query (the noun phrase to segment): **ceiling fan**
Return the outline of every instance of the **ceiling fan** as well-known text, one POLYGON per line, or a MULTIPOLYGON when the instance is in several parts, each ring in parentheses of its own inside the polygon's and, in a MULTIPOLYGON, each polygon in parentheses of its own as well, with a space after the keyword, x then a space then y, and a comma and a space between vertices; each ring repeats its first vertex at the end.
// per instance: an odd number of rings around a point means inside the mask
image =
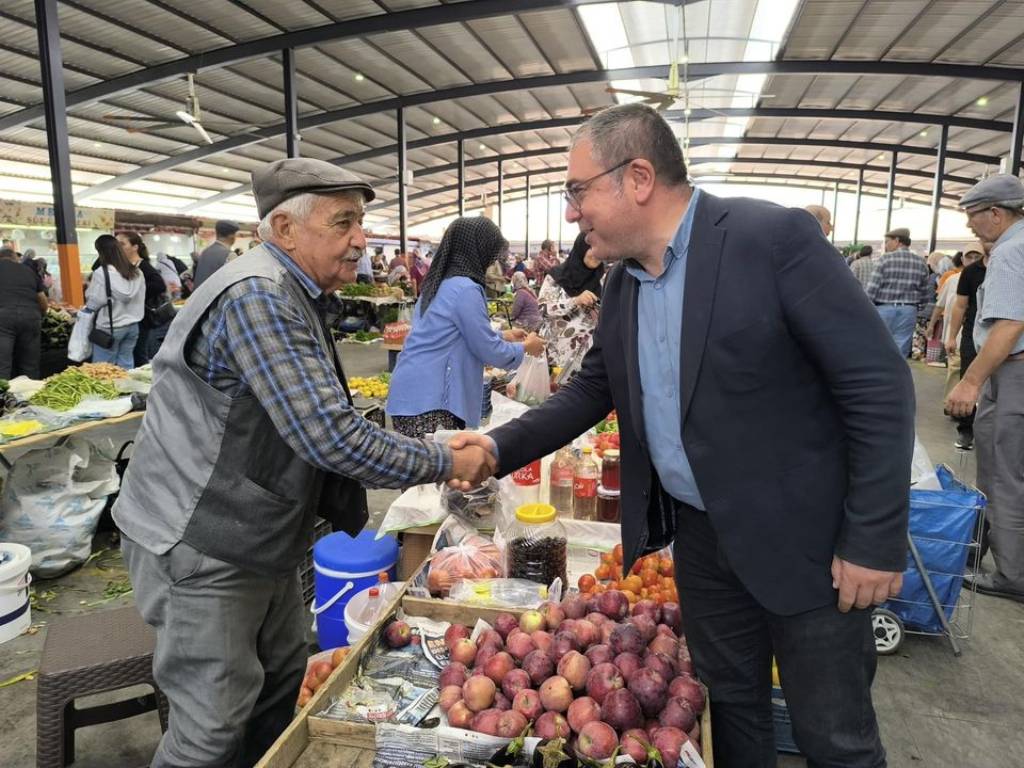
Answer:
MULTIPOLYGON (((190 72, 187 76, 187 95, 185 101, 185 108, 174 113, 177 121, 156 117, 110 114, 103 115, 103 120, 122 125, 128 132, 141 132, 154 129, 176 127, 183 123, 193 128, 207 144, 215 143, 205 128, 201 115, 194 74, 190 72)), ((223 128, 225 132, 238 132, 239 124, 224 122, 219 123, 207 122, 204 124, 219 133, 219 128, 223 128)))

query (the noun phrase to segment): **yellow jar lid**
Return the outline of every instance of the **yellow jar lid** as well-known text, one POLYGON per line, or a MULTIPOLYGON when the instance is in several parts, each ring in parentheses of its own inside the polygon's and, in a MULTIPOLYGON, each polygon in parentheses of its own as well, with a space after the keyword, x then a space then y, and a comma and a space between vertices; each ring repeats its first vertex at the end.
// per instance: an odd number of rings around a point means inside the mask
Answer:
POLYGON ((519 521, 530 524, 538 524, 550 522, 554 520, 556 516, 556 511, 555 507, 549 504, 542 504, 538 503, 522 505, 516 509, 516 517, 519 521))
POLYGON ((620 451, 616 449, 608 449, 604 451, 604 457, 609 458, 619 458, 620 454, 620 451))

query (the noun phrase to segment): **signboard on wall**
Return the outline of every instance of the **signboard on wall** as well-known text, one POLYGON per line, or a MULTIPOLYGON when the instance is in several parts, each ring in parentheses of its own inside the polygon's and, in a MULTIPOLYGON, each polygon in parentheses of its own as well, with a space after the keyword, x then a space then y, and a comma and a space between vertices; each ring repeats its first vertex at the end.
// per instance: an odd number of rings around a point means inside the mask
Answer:
MULTIPOLYGON (((53 205, 0 199, 0 226, 56 226, 53 205)), ((114 209, 108 209, 76 207, 76 227, 83 229, 112 231, 114 227, 114 209)))

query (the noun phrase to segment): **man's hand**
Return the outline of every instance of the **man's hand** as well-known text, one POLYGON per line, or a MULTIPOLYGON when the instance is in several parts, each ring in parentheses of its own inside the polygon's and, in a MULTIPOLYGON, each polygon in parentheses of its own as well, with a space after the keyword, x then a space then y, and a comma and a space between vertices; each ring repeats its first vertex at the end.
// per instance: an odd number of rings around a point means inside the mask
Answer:
POLYGON ((512 342, 523 342, 527 337, 527 333, 524 329, 518 328, 514 328, 503 332, 503 337, 505 341, 512 342))
POLYGON ((967 379, 962 379, 951 391, 945 402, 945 411, 952 417, 966 417, 970 415, 976 406, 980 393, 980 387, 967 379))
POLYGON ((956 340, 954 336, 954 338, 947 338, 945 342, 945 348, 947 355, 952 356, 958 354, 958 345, 956 340))
POLYGON ((903 577, 901 572, 880 571, 857 565, 834 556, 831 568, 833 587, 839 591, 838 604, 839 611, 845 613, 853 607, 863 609, 873 605, 878 605, 899 594, 902 586, 903 577))
POLYGON ((453 462, 452 478, 448 482, 449 487, 466 492, 476 487, 497 472, 496 446, 493 439, 480 433, 462 432, 449 439, 448 446, 452 450, 453 462))

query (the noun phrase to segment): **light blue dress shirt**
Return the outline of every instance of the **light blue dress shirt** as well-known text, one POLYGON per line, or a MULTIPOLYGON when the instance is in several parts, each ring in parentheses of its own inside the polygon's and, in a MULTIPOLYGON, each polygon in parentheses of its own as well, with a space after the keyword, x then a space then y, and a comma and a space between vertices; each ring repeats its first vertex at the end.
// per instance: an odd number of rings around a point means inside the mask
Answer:
POLYGON ((680 389, 682 322, 687 256, 694 216, 700 193, 698 189, 694 188, 686 211, 664 255, 664 272, 656 279, 637 265, 627 265, 627 271, 640 282, 637 305, 639 365, 642 388, 642 401, 647 444, 663 488, 675 498, 701 510, 705 508, 682 442, 680 389))

